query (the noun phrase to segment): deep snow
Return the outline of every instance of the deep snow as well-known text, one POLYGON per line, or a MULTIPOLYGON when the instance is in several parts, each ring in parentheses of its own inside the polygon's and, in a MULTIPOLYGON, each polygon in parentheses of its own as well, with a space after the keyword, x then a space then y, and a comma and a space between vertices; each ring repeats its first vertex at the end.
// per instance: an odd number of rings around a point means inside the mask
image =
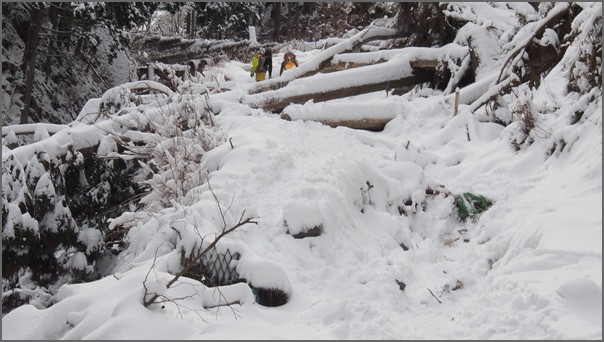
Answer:
MULTIPOLYGON (((233 91, 210 97, 210 105, 221 112, 214 119, 229 139, 203 156, 202 169, 209 172, 209 184, 228 213, 229 222, 236 221, 244 210, 258 219, 258 225, 247 225, 231 234, 225 244, 243 252, 239 270, 263 285, 284 289, 291 295, 287 304, 279 307, 264 307, 255 303, 248 285, 238 284, 223 288, 224 297, 238 299, 242 304, 204 309, 218 302, 215 291, 184 277, 180 287, 162 291, 172 298, 185 297, 176 305, 142 307, 143 283, 157 251, 161 254, 149 285, 164 288, 176 253, 161 247, 171 234, 170 226, 147 219, 131 229, 132 247, 114 261, 105 278, 95 282, 61 287, 58 303, 43 311, 26 304, 2 318, 2 339, 602 339, 602 98, 586 106, 585 114, 575 126, 567 123, 577 97, 565 93, 559 83, 564 70, 555 70, 534 95, 533 102, 544 103, 555 97, 557 108, 539 116, 540 129, 546 132, 531 145, 516 152, 510 141, 517 133, 512 125, 506 127, 483 120, 484 108, 473 114, 465 104, 455 116, 445 93, 418 90, 399 97, 379 92, 322 104, 304 104, 295 108, 344 116, 355 103, 389 109, 394 117, 382 132, 368 132, 341 127, 331 128, 312 121, 283 121, 276 115, 237 103, 238 97, 254 84, 243 63, 234 62, 215 67, 213 73, 232 80, 233 91), (455 215, 453 194, 474 192, 488 197, 494 204, 474 221, 460 222, 455 215), (321 224, 322 235, 295 240, 290 234, 321 224), (547 152, 560 137, 569 142, 564 149, 547 152), (443 190, 439 195, 426 195, 426 188, 443 190)), ((206 226, 216 224, 216 205, 206 183, 190 191, 175 207, 155 214, 166 221, 203 219, 206 226)), ((70 139, 97 134, 89 125, 72 124, 70 139)), ((322 52, 317 51, 295 51, 302 66, 322 52)), ((482 73, 486 81, 498 70, 495 58, 489 72, 482 73)), ((59 132, 46 140, 67 138, 59 132)), ((279 65, 282 54, 276 54, 274 64, 279 65)), ((503 13, 486 11, 494 17, 499 18, 503 13)))

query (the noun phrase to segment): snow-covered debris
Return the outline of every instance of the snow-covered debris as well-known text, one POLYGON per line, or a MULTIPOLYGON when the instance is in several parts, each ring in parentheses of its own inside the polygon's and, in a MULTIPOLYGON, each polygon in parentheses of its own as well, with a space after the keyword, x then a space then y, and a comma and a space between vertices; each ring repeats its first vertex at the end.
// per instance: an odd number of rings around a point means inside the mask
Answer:
MULTIPOLYGON (((12 242, 21 224, 33 233, 58 226, 54 219, 68 210, 59 205, 47 221, 23 214, 17 204, 29 194, 15 182, 35 179, 40 194, 48 193, 46 166, 68 151, 68 146, 94 146, 112 158, 143 158, 136 179, 151 190, 122 214, 109 221, 109 232, 123 234, 120 252, 105 259, 101 279, 83 284, 64 284, 53 296, 35 287, 31 274, 19 274, 17 291, 5 291, 6 296, 32 294, 32 305, 21 305, 3 317, 3 339, 250 339, 601 339, 602 245, 602 120, 601 79, 590 77, 601 61, 587 58, 598 45, 591 32, 601 30, 601 3, 583 3, 571 26, 574 34, 556 37, 566 51, 534 88, 521 81, 521 69, 510 68, 510 93, 494 86, 506 59, 522 42, 556 44, 552 31, 530 37, 546 19, 575 4, 540 4, 538 10, 525 3, 447 3, 445 13, 464 24, 449 51, 438 51, 438 58, 459 57, 451 71, 474 67, 476 81, 461 89, 458 113, 453 116, 454 85, 443 91, 423 84, 400 96, 377 92, 325 102, 290 105, 287 109, 298 118, 360 117, 362 113, 391 118, 381 132, 370 132, 300 120, 287 121, 250 104, 259 99, 285 93, 299 94, 332 87, 328 73, 293 79, 316 67, 325 51, 296 51, 302 64, 279 80, 290 82, 283 89, 247 95, 273 81, 253 83, 241 62, 228 62, 214 71, 235 76, 232 90, 221 93, 181 93, 182 89, 145 103, 123 102, 127 109, 112 117, 81 120, 38 142, 12 149, 3 160, 4 237, 12 242), (489 208, 463 221, 459 214, 459 196, 489 199, 489 208), (321 235, 297 240, 289 235, 321 226, 321 235), (497 97, 499 108, 473 104, 482 96, 497 97), (213 249, 205 250, 224 232, 246 219, 253 220, 224 236, 213 249), (203 282, 217 274, 231 285, 210 287, 203 282), (477 66, 466 60, 470 50, 486 56, 477 66), (195 272, 180 274, 191 260, 200 261, 195 272), (266 305, 269 296, 281 297, 277 308, 266 305), (210 264, 223 268, 203 273, 210 264), (159 299, 146 306, 149 294, 159 299)), ((399 51, 383 64, 346 70, 336 84, 343 87, 390 72, 408 72, 411 58, 399 51)), ((386 52, 372 52, 366 56, 340 53, 351 47, 351 39, 335 44, 337 58, 385 59, 386 52)), ((91 267, 81 258, 83 251, 61 250, 70 268, 91 267)), ((92 247, 98 240, 97 231, 79 229, 79 241, 92 247)), ((99 107, 99 102, 89 101, 89 109, 99 107)))

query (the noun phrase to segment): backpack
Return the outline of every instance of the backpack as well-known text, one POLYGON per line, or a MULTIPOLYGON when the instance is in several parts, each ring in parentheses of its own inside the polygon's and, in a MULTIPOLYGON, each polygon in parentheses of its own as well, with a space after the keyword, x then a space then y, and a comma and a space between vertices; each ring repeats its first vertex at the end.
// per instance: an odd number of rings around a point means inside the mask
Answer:
POLYGON ((265 58, 266 57, 262 56, 259 58, 259 62, 257 66, 256 71, 266 71, 265 68, 265 58))
POLYGON ((251 73, 255 72, 259 65, 259 58, 255 55, 253 55, 251 60, 252 66, 250 70, 251 73))
POLYGON ((284 69, 287 70, 291 69, 296 66, 294 62, 292 61, 294 60, 290 60, 285 64, 284 69))

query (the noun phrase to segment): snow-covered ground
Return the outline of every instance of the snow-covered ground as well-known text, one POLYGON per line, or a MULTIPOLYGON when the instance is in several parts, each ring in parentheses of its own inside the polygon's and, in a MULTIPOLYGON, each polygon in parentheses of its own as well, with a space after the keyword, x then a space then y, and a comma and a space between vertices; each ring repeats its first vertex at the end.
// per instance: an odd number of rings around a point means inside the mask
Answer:
MULTIPOLYGON (((517 151, 510 141, 517 133, 512 125, 506 127, 484 120, 463 104, 455 117, 444 93, 415 91, 400 97, 380 92, 329 102, 334 115, 344 115, 350 103, 377 104, 397 113, 381 133, 331 127, 312 121, 286 121, 273 114, 237 103, 240 94, 254 84, 243 64, 233 61, 213 71, 233 81, 233 90, 210 98, 210 104, 222 113, 213 118, 227 138, 221 145, 205 154, 200 164, 209 181, 189 191, 174 207, 153 214, 160 219, 144 219, 130 231, 131 246, 108 269, 106 277, 94 282, 61 287, 56 304, 43 311, 27 304, 2 317, 2 339, 602 339, 602 99, 585 105, 585 112, 578 124, 568 124, 577 96, 565 94, 559 83, 563 70, 554 71, 531 100, 537 104, 556 99, 557 109, 539 115, 539 131, 531 145, 517 151), (145 308, 143 282, 161 288, 171 279, 169 270, 179 253, 162 245, 176 235, 170 223, 178 216, 185 222, 220 227, 214 195, 219 199, 230 225, 244 212, 256 218, 258 225, 248 224, 228 235, 224 241, 243 252, 237 268, 256 284, 280 288, 290 295, 287 304, 276 307, 259 306, 247 285, 239 284, 223 287, 223 295, 241 303, 204 309, 217 301, 215 291, 185 277, 177 286, 161 293, 178 300, 145 308), (459 221, 453 196, 467 192, 484 195, 494 204, 474 220, 459 221), (297 239, 292 234, 320 225, 321 235, 297 239), (554 146, 562 137, 568 144, 554 146), (426 189, 441 190, 436 194, 427 194, 426 189)), ((321 53, 295 51, 302 65, 321 53)), ((69 129, 76 131, 85 125, 72 125, 69 129)), ((278 66, 282 57, 275 55, 274 64, 278 66)), ((186 241, 177 244, 189 248, 186 241)))

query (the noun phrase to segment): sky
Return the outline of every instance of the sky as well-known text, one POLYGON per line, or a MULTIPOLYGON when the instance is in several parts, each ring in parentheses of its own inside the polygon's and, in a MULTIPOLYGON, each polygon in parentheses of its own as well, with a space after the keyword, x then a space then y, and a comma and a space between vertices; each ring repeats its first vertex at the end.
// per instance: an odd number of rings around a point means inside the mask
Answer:
MULTIPOLYGON (((457 115, 453 115, 452 94, 419 87, 399 97, 382 91, 320 103, 291 104, 284 111, 292 114, 292 122, 256 106, 268 99, 365 81, 369 72, 376 80, 391 77, 393 68, 405 73, 410 60, 428 52, 412 48, 379 56, 389 61, 372 67, 294 79, 306 67, 318 64, 326 49, 293 50, 301 66, 267 82, 291 81, 290 85, 276 91, 250 94, 259 85, 250 76, 247 61, 232 61, 212 66, 206 74, 215 76, 172 92, 150 82, 164 92, 110 121, 91 116, 101 103, 135 86, 133 82, 106 92, 102 99, 91 99, 68 128, 48 127, 60 131, 36 143, 51 149, 68 141, 85 146, 103 140, 106 130, 118 130, 116 122, 157 117, 165 108, 182 108, 183 103, 213 110, 215 126, 204 131, 215 146, 210 151, 186 142, 175 147, 173 162, 189 174, 168 205, 158 194, 147 196, 145 212, 127 213, 111 225, 130 224, 129 247, 105 265, 105 277, 95 282, 62 286, 57 295, 58 302, 46 310, 27 304, 2 317, 2 339, 541 339, 602 339, 602 95, 588 102, 587 95, 566 92, 567 64, 557 65, 536 90, 520 90, 509 106, 519 103, 528 93, 538 127, 529 134, 533 142, 516 149, 512 142, 522 138, 518 120, 506 127, 489 121, 484 106, 473 111, 473 98, 489 89, 508 52, 497 39, 477 34, 481 48, 500 54, 483 62, 474 88, 460 89, 463 99, 457 115), (237 251, 241 257, 230 265, 255 288, 275 288, 287 294, 287 304, 275 307, 260 306, 256 293, 244 282, 212 289, 184 276, 167 289, 179 259, 179 250, 191 251, 201 236, 209 236, 248 218, 254 220, 221 239, 216 252, 237 251), (493 204, 474 218, 459 220, 454 199, 465 192, 484 196, 493 204), (376 132, 320 124, 323 118, 361 119, 379 116, 391 118, 382 131, 376 132), (144 285, 171 301, 143 307, 144 285), (198 163, 185 159, 184 146, 204 154, 198 163), (292 236, 319 226, 320 235, 301 238, 292 236), (580 103, 585 114, 573 125, 569 119, 580 103)), ((464 52, 461 43, 464 32, 474 32, 490 18, 505 31, 515 22, 513 14, 476 5, 474 13, 482 13, 475 26, 461 31, 458 43, 432 53, 454 59, 464 52)), ((339 61, 371 62, 377 53, 347 54, 335 49, 339 61)), ((32 146, 9 151, 3 148, 3 160, 8 154, 27 160, 32 146)), ((569 63, 578 56, 573 46, 562 59, 569 63)), ((285 51, 274 54, 275 76, 285 51)), ((601 13, 601 4, 595 4, 590 13, 601 13)), ((339 48, 356 39, 354 35, 339 48)))

